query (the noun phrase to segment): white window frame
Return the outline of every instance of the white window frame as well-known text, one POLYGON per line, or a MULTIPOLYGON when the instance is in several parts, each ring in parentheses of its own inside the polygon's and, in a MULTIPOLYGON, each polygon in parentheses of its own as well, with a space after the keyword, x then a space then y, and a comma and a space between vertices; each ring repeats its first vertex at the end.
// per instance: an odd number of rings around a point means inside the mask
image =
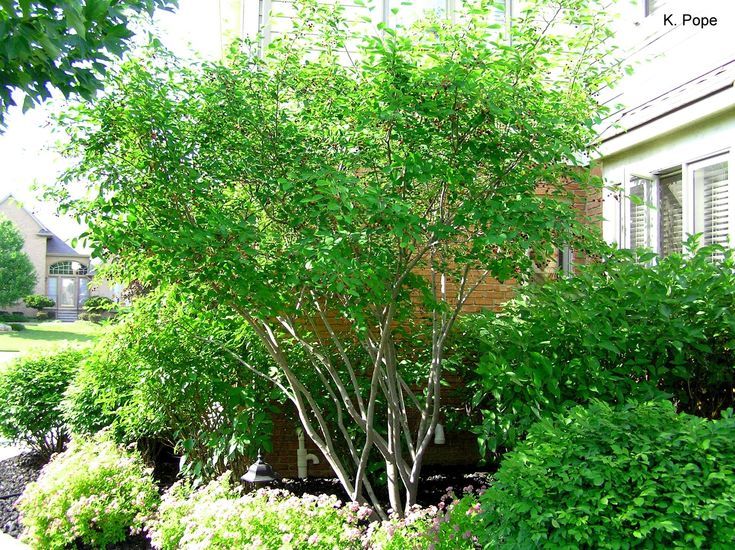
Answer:
POLYGON ((631 233, 630 235, 631 222, 630 213, 633 202, 630 198, 633 187, 637 186, 642 180, 644 183, 644 204, 649 207, 645 209, 645 216, 644 239, 646 248, 654 249, 658 247, 657 242, 657 225, 652 214, 653 210, 650 205, 657 205, 657 192, 658 188, 656 178, 650 174, 631 172, 626 176, 625 191, 625 198, 623 205, 621 232, 621 248, 631 249, 631 233))
POLYGON ((647 18, 661 12, 666 6, 669 2, 669 0, 663 0, 657 10, 649 12, 649 0, 642 0, 641 4, 641 8, 643 13, 643 18, 647 18))
POLYGON ((618 247, 624 249, 631 249, 630 218, 631 202, 630 197, 632 189, 641 179, 647 182, 644 188, 644 202, 650 207, 646 209, 645 241, 647 248, 660 255, 659 222, 660 210, 659 177, 681 166, 682 188, 682 230, 681 239, 683 243, 694 233, 703 233, 703 228, 696 226, 695 184, 694 179, 695 171, 724 161, 728 163, 728 235, 731 246, 735 247, 735 178, 732 172, 734 166, 735 153, 729 149, 723 149, 693 159, 671 164, 664 169, 658 169, 650 174, 629 168, 624 171, 624 197, 620 205, 620 225, 618 247))
POLYGON ((683 240, 694 233, 703 233, 703 228, 697 227, 696 222, 696 196, 694 176, 695 171, 722 162, 727 162, 728 170, 728 235, 730 247, 735 245, 735 192, 731 170, 732 170, 732 152, 721 152, 686 164, 686 180, 683 180, 683 215, 684 223, 682 223, 683 240))

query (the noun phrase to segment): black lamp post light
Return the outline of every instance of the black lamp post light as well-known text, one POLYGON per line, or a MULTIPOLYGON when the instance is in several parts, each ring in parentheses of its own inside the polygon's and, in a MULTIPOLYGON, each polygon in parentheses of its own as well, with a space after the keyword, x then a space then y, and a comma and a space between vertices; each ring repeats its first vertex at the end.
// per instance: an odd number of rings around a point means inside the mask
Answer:
POLYGON ((259 448, 257 459, 249 468, 247 473, 241 477, 241 481, 258 485, 265 485, 277 479, 278 477, 271 466, 271 465, 263 461, 262 458, 260 449, 259 448))

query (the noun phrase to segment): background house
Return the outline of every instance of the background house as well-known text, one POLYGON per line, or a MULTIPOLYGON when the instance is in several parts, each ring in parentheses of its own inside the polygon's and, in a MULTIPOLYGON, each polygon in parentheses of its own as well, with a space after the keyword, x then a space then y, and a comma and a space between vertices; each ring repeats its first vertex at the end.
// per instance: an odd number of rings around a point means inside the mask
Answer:
MULTIPOLYGON (((93 281, 93 269, 88 255, 79 253, 51 231, 30 211, 11 195, 0 199, 0 212, 13 222, 20 231, 24 241, 24 251, 29 257, 37 272, 37 281, 34 293, 45 295, 56 301, 55 311, 57 319, 68 321, 76 320, 84 302, 92 294, 112 297, 109 287, 104 283, 97 285, 93 281)), ((29 315, 34 315, 36 311, 25 307, 24 303, 20 302, 8 308, 11 311, 21 311, 29 315)))
POLYGON ((600 156, 598 160, 605 180, 612 188, 604 192, 604 237, 623 248, 648 247, 663 255, 682 251, 682 242, 689 234, 702 233, 704 244, 735 242, 734 193, 729 172, 735 138, 735 7, 731 1, 713 0, 698 2, 647 0, 637 5, 621 3, 622 14, 616 34, 627 55, 627 61, 634 64, 634 73, 623 80, 606 98, 612 114, 600 127, 600 156))

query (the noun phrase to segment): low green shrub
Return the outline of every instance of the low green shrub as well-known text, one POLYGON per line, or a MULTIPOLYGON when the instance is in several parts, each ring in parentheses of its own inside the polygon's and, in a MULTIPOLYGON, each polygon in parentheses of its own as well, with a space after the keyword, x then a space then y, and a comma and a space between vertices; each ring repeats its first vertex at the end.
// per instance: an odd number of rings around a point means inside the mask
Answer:
POLYGON ((16 442, 24 442, 45 456, 61 451, 67 440, 67 430, 62 417, 61 404, 65 390, 78 369, 78 365, 88 352, 78 349, 69 349, 41 356, 35 356, 17 359, 4 369, 0 370, 0 420, 0 435, 16 442))
POLYGON ((102 319, 102 315, 99 313, 83 312, 78 315, 78 319, 84 321, 88 321, 94 323, 100 323, 102 319))
POLYGON ((7 323, 16 320, 13 315, 9 312, 5 311, 0 311, 0 323, 7 323))
POLYGON ((111 299, 104 296, 92 296, 85 300, 82 306, 85 311, 95 313, 106 312, 115 310, 117 304, 111 299))
POLYGON ((159 501, 159 495, 149 469, 145 467, 140 457, 117 446, 109 440, 99 438, 87 441, 76 440, 71 443, 68 450, 52 459, 43 469, 38 481, 28 485, 18 504, 24 529, 22 539, 34 548, 45 549, 62 549, 79 542, 99 549, 124 540, 130 535, 142 529, 146 517, 154 511, 159 501))
POLYGON ((227 340, 234 349, 241 347, 252 365, 266 360, 266 353, 248 340, 237 342, 234 337, 243 325, 215 310, 204 318, 197 307, 179 297, 173 289, 160 289, 136 300, 131 312, 125 316, 103 336, 69 388, 64 406, 66 419, 73 432, 88 435, 108 426, 118 442, 131 443, 145 438, 158 440, 175 447, 181 458, 182 473, 200 481, 207 481, 231 469, 238 475, 244 474, 258 448, 269 450, 272 425, 270 415, 278 396, 271 387, 218 346, 218 342, 227 340), (210 341, 203 340, 202 336, 217 335, 210 341))
POLYGON ((689 256, 672 254, 651 267, 638 263, 654 256, 618 251, 599 263, 581 267, 574 277, 520 288, 517 298, 507 303, 502 312, 468 316, 455 336, 455 352, 467 365, 475 367, 475 375, 462 377, 467 392, 459 401, 474 406, 473 430, 478 434, 483 451, 512 447, 538 419, 596 399, 619 404, 632 397, 640 401, 669 397, 681 411, 715 419, 723 409, 735 406, 735 288, 735 263, 732 250, 704 246, 689 256), (721 251, 723 261, 711 262, 713 252, 721 251))
POLYGON ((36 319, 39 321, 43 321, 47 320, 51 318, 51 316, 49 312, 42 311, 38 311, 36 314, 36 319))
POLYGON ((26 328, 24 324, 15 322, 11 322, 7 324, 11 327, 11 329, 14 331, 18 332, 26 330, 26 328))
POLYGON ((526 441, 505 456, 494 482, 481 498, 483 528, 479 531, 481 544, 491 548, 726 548, 735 548, 735 419, 727 411, 721 420, 714 421, 676 412, 671 404, 666 401, 624 405, 618 411, 603 402, 594 402, 587 408, 575 407, 565 416, 539 422, 530 430, 526 441))
POLYGON ((39 310, 40 311, 45 308, 50 308, 56 305, 56 302, 52 299, 44 295, 35 294, 26 296, 23 300, 26 306, 30 308, 39 310))
POLYGON ((176 483, 164 496, 157 514, 146 527, 154 547, 160 549, 201 548, 229 550, 233 548, 313 548, 334 549, 360 548, 361 531, 357 514, 353 514, 334 497, 325 495, 297 497, 282 490, 261 490, 243 495, 230 484, 229 473, 197 490, 183 482, 176 483))

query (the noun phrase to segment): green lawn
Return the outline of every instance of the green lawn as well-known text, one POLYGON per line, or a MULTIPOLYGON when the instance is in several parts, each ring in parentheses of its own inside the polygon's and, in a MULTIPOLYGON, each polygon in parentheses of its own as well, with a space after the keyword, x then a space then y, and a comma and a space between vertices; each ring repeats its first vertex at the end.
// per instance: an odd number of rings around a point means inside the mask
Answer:
POLYGON ((81 344, 93 341, 103 328, 96 324, 84 321, 79 321, 72 323, 53 322, 34 324, 25 324, 27 330, 16 332, 0 334, 0 362, 4 352, 35 353, 69 344, 81 344))

